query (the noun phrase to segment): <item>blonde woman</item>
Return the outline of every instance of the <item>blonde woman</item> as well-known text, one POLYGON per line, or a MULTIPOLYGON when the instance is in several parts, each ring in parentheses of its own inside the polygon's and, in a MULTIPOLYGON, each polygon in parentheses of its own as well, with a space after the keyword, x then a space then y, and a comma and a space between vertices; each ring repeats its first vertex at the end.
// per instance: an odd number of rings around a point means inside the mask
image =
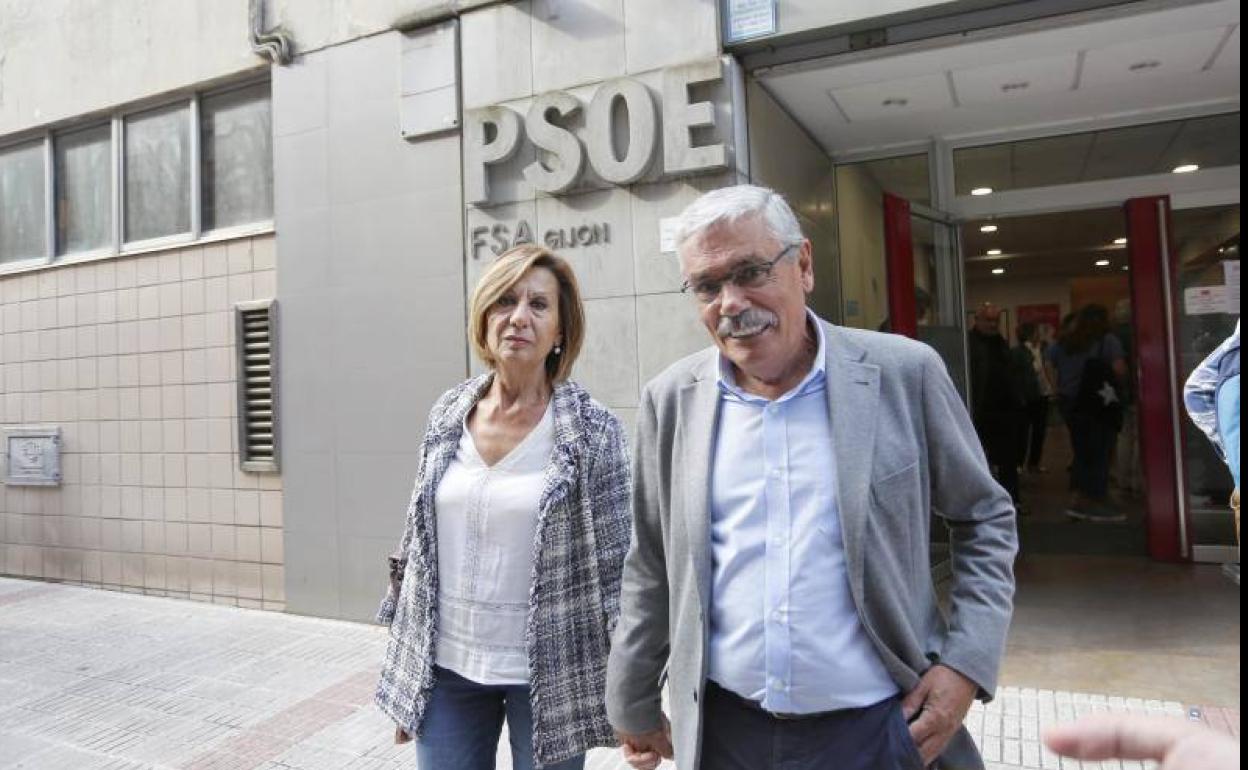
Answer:
POLYGON ((622 561, 628 546, 630 477, 621 422, 568 378, 584 338, 584 313, 574 272, 564 260, 542 247, 527 244, 504 253, 483 275, 471 299, 469 335, 474 351, 490 370, 451 389, 434 404, 421 448, 419 468, 392 580, 377 619, 390 625, 390 640, 375 700, 396 723, 401 740, 413 735, 420 770, 493 770, 503 721, 507 723, 515 769, 581 770, 588 748, 615 744, 604 706, 605 668, 611 630, 616 622, 622 561))

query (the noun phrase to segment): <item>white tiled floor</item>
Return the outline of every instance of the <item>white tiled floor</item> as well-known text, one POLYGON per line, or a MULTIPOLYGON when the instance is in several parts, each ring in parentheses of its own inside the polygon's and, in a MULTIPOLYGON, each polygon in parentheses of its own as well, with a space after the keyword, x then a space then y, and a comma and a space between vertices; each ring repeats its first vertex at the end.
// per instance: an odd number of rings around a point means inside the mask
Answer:
MULTIPOLYGON (((372 689, 384 646, 384 630, 379 627, 67 586, 0 578, 0 767, 35 770, 133 770, 151 768, 292 770, 342 768, 381 770, 415 766, 411 748, 392 745, 392 726, 371 704, 372 689)), ((967 722, 994 770, 1022 767, 1063 770, 1080 766, 1043 753, 1038 738, 1045 725, 1100 711, 1132 711, 1184 716, 1182 704, 1006 687, 990 706, 976 706, 967 722)), ((592 753, 589 770, 625 770, 615 750, 592 753)), ((1084 767, 1134 769, 1140 764, 1095 763, 1084 767)), ((511 770, 507 756, 500 753, 499 770, 511 770)))

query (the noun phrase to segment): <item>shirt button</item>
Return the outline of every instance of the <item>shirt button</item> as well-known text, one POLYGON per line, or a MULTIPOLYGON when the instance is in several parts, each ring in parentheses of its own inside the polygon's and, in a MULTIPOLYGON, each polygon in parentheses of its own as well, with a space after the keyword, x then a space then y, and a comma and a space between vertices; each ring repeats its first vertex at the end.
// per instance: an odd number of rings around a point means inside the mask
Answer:
POLYGON ((771 470, 770 474, 772 478, 778 479, 782 477, 783 473, 782 469, 776 468, 771 470))
POLYGON ((777 679, 773 681, 773 689, 777 691, 782 691, 785 689, 785 685, 783 681, 777 679))

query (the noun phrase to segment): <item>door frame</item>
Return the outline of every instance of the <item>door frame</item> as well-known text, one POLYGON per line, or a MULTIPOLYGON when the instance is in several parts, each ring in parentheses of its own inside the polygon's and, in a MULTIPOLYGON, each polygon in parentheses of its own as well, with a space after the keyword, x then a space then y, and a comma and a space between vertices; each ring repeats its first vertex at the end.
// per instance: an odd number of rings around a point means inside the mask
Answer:
MULTIPOLYGON (((1144 474, 1146 525, 1149 558, 1164 562, 1186 562, 1200 556, 1198 547, 1192 541, 1192 523, 1187 504, 1179 375, 1175 339, 1177 296, 1177 255, 1172 245, 1172 201, 1169 195, 1153 195, 1100 203, 1097 208, 1121 208, 1127 232, 1134 334, 1136 339, 1141 455, 1144 474)), ((887 295, 893 332, 917 338, 917 312, 915 307, 912 215, 955 227, 984 217, 957 218, 887 193, 883 194, 887 295)), ((953 244, 957 252, 957 301, 962 307, 961 322, 964 327, 966 311, 964 259, 959 243, 953 244)), ((1079 206, 1064 208, 1045 204, 1044 211, 1078 210, 1079 206)), ((1008 216, 1026 215, 1012 212, 1008 216)))
POLYGON ((1169 195, 1132 198, 1122 205, 1127 229, 1133 328, 1135 336, 1140 443, 1149 554, 1153 560, 1168 562, 1189 561, 1193 558, 1191 513, 1188 509, 1180 396, 1182 391, 1176 348, 1177 254, 1173 246, 1172 209, 1169 195))
MULTIPOLYGON (((886 287, 891 331, 915 339, 919 339, 916 301, 912 218, 917 217, 937 225, 937 239, 950 238, 949 242, 936 244, 953 255, 952 269, 948 275, 937 272, 937 281, 944 277, 949 280, 934 287, 936 297, 949 298, 959 334, 964 341, 967 335, 965 281, 965 256, 959 231, 960 222, 947 213, 910 201, 890 193, 883 194, 886 287)), ((965 385, 966 404, 971 404, 969 357, 964 348, 960 363, 962 381, 965 385)), ((932 315, 940 309, 934 305, 928 310, 932 315)))

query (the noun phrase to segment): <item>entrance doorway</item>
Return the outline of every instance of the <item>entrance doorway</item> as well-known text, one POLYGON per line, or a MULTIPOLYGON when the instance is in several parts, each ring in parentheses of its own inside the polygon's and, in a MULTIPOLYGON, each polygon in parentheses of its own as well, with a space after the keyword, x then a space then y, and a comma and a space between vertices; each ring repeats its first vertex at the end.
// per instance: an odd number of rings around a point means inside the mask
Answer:
POLYGON ((1226 503, 1233 483, 1208 441, 1188 420, 1180 402, 1185 377, 1236 327, 1239 311, 1239 204, 1171 211, 1168 198, 1136 199, 1122 206, 957 221, 887 193, 882 198, 886 288, 884 328, 928 342, 940 352, 974 412, 977 387, 984 389, 982 362, 973 365, 974 352, 966 343, 978 310, 989 308, 998 332, 1014 349, 1013 367, 993 388, 1017 386, 1018 413, 980 420, 981 437, 1003 483, 1020 498, 1020 535, 1025 554, 1146 555, 1165 561, 1239 562, 1233 520, 1226 503), (1122 425, 1099 440, 1098 461, 1090 459, 1087 436, 1071 409, 1082 371, 1077 317, 1101 317, 1093 345, 1109 359, 1121 359, 1122 425), (1086 481, 1095 474, 1106 493, 1090 516, 1086 481), (1017 421, 1005 433, 1017 436, 1005 456, 1015 458, 1008 467, 1002 463, 1002 419, 1017 421), (1027 352, 1035 359, 1034 381, 1024 386, 1027 352), (1016 482, 1008 468, 1017 467, 1021 479, 1016 482))
POLYGON ((966 221, 959 227, 965 248, 968 325, 977 311, 990 308, 999 314, 999 332, 1015 350, 1010 379, 1018 405, 1013 456, 1018 461, 1020 505, 1019 527, 1021 547, 1026 554, 1139 555, 1147 554, 1147 514, 1144 502, 1139 446, 1136 334, 1132 306, 1126 218, 1121 207, 966 221), (1108 431, 1094 452, 1077 443, 1092 441, 1078 422, 1073 432, 1061 403, 1074 401, 1085 353, 1099 351, 1109 358, 1120 348, 1126 377, 1122 378, 1123 417, 1121 431, 1108 431), (1082 515, 1086 501, 1077 501, 1075 485, 1091 474, 1103 474, 1109 489, 1102 520, 1090 520, 1082 515), (1098 307, 1106 327, 1087 339, 1088 351, 1073 351, 1074 326, 1081 312, 1090 320, 1098 307), (1076 464, 1093 465, 1088 456, 1103 451, 1104 466, 1096 469, 1076 464))

